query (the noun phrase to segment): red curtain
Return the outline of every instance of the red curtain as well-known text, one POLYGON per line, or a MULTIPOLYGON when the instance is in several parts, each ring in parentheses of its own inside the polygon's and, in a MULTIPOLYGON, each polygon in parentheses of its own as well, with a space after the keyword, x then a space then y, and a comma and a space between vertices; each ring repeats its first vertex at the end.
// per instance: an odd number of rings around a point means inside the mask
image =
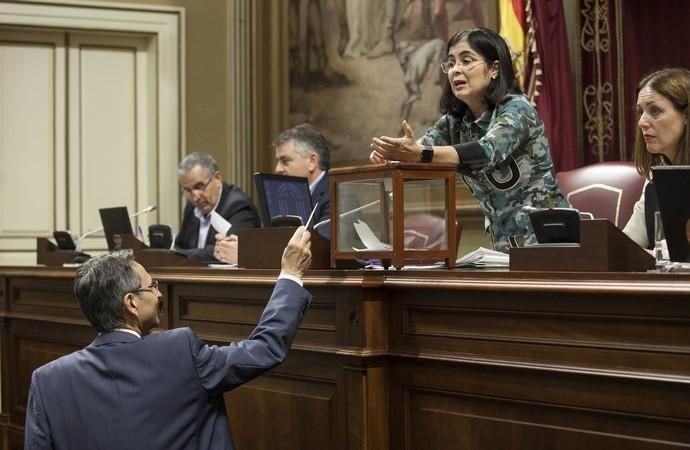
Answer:
POLYGON ((623 98, 622 87, 622 69, 619 73, 619 39, 616 22, 618 0, 580 0, 578 7, 579 18, 578 45, 580 67, 575 71, 580 80, 578 84, 578 114, 579 138, 582 151, 582 160, 584 165, 602 161, 614 161, 625 159, 625 153, 620 153, 623 146, 621 141, 622 119, 621 113, 623 106, 618 100, 623 98))
POLYGON ((623 9, 623 41, 624 53, 623 58, 625 113, 625 138, 627 155, 632 159, 632 151, 637 125, 636 100, 636 91, 639 81, 647 74, 666 67, 681 67, 690 68, 690 0, 643 1, 639 0, 627 0, 623 9))
POLYGON ((579 154, 576 141, 576 119, 574 95, 571 77, 571 67, 569 59, 567 34, 562 0, 533 0, 537 49, 541 70, 541 85, 538 89, 539 94, 534 98, 538 112, 544 122, 551 149, 551 154, 556 171, 570 170, 579 166, 579 154))
POLYGON ((690 2, 686 0, 647 1, 643 0, 578 0, 578 37, 577 48, 579 65, 576 69, 577 84, 578 138, 582 152, 582 160, 585 165, 601 161, 632 160, 632 149, 637 123, 635 90, 638 83, 646 74, 664 67, 690 67, 690 2))

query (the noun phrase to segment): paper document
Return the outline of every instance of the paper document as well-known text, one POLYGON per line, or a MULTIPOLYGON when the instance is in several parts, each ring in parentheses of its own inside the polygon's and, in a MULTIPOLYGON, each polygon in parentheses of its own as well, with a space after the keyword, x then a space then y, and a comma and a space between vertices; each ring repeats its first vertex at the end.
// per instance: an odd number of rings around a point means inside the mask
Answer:
MULTIPOLYGON (((440 269, 445 268, 445 262, 436 262, 438 263, 420 265, 412 264, 403 266, 401 270, 421 270, 440 269)), ((371 270, 384 270, 383 266, 379 263, 370 263, 363 268, 371 270)), ((394 271, 397 270, 394 266, 390 266, 388 270, 394 271)))
POLYGON ((211 214, 211 218, 210 221, 212 226, 217 232, 226 236, 228 235, 228 233, 232 226, 229 222, 214 210, 211 214))
POLYGON ((216 264, 208 264, 208 267, 214 269, 237 269, 239 265, 235 264, 220 264, 214 263, 216 264))
POLYGON ((359 220, 353 223, 354 227, 361 242, 365 245, 365 249, 358 249, 353 247, 353 249, 358 251, 367 250, 372 251, 391 250, 393 246, 382 242, 376 237, 371 229, 364 221, 359 220))
POLYGON ((456 267, 469 268, 505 268, 509 267, 509 254, 504 253, 480 247, 476 250, 471 252, 456 260, 456 267))

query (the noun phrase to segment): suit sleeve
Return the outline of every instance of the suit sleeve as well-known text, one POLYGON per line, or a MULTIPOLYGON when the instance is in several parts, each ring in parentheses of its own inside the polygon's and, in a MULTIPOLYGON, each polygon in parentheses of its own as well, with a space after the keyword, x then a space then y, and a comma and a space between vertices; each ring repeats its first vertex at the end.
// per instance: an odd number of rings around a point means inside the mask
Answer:
POLYGON ((207 245, 203 248, 192 248, 188 249, 178 248, 176 250, 177 252, 186 256, 190 258, 198 260, 202 262, 219 262, 213 255, 214 245, 207 245))
MULTIPOLYGON (((245 197, 237 200, 233 205, 232 212, 226 219, 231 223, 230 233, 235 234, 243 229, 255 228, 259 225, 257 216, 249 198, 245 197)), ((206 245, 200 249, 198 248, 190 249, 184 252, 187 256, 206 262, 220 262, 214 257, 215 237, 217 231, 211 226, 207 235, 206 245)))
POLYGON ((311 295, 296 282, 286 279, 279 279, 257 326, 246 340, 236 342, 222 347, 205 345, 195 338, 191 344, 193 356, 201 383, 207 391, 214 393, 225 392, 258 376, 283 362, 291 346, 305 312, 311 301, 311 295))
POLYGON ((249 199, 246 198, 240 201, 239 201, 231 216, 227 218, 232 225, 231 230, 230 231, 235 234, 239 230, 259 227, 259 221, 255 210, 249 199))
POLYGON ((25 428, 25 439, 24 450, 30 450, 53 449, 52 440, 49 427, 42 400, 36 374, 34 373, 32 378, 27 405, 25 428))
POLYGON ((193 214, 193 208, 189 202, 185 206, 183 213, 183 221, 179 232, 175 237, 175 246, 176 250, 184 250, 196 247, 196 242, 198 235, 198 219, 195 218, 193 214))
POLYGON ((328 191, 324 195, 325 198, 319 206, 319 217, 314 219, 314 223, 318 223, 327 219, 330 219, 330 201, 328 198, 328 191))

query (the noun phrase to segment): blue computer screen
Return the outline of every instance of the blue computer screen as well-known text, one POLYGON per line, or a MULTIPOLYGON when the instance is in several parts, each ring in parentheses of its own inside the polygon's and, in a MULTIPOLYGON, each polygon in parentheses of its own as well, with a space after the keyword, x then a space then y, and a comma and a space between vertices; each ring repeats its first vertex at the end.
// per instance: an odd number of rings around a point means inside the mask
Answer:
POLYGON ((278 216, 291 215, 302 217, 302 224, 306 223, 311 212, 311 195, 305 178, 283 176, 263 177, 263 188, 265 199, 265 206, 267 210, 265 215, 265 219, 273 218, 278 216))

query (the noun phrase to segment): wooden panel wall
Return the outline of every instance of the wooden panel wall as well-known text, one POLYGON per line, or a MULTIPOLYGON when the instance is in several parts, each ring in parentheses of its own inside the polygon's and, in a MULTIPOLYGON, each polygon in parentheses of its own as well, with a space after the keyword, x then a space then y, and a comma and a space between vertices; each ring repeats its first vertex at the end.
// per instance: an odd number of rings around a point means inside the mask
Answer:
POLYGON ((679 290, 665 296, 611 280, 608 285, 579 287, 577 282, 562 289, 552 289, 557 282, 543 283, 515 282, 509 287, 489 279, 453 285, 440 281, 430 297, 428 286, 415 286, 401 278, 397 287, 389 286, 390 330, 390 411, 391 428, 405 431, 391 434, 391 449, 509 448, 514 449, 651 449, 684 448, 690 443, 690 404, 678 401, 690 394, 687 382, 690 366, 690 315, 688 291, 679 290))
MULTIPOLYGON (((225 395, 235 444, 243 450, 307 449, 361 450, 550 449, 670 449, 690 447, 690 295, 690 275, 548 273, 471 272, 445 271, 421 272, 312 271, 304 280, 314 297, 287 361, 267 374, 225 395)), ((0 330, 2 334, 2 416, 3 449, 22 449, 24 415, 31 370, 90 342, 95 333, 87 326, 70 294, 73 273, 66 269, 0 269, 0 330)), ((251 332, 269 296, 276 276, 272 271, 215 271, 194 268, 165 270, 151 273, 162 285, 164 304, 162 323, 165 327, 190 326, 209 343, 221 344, 246 337, 251 332)))

